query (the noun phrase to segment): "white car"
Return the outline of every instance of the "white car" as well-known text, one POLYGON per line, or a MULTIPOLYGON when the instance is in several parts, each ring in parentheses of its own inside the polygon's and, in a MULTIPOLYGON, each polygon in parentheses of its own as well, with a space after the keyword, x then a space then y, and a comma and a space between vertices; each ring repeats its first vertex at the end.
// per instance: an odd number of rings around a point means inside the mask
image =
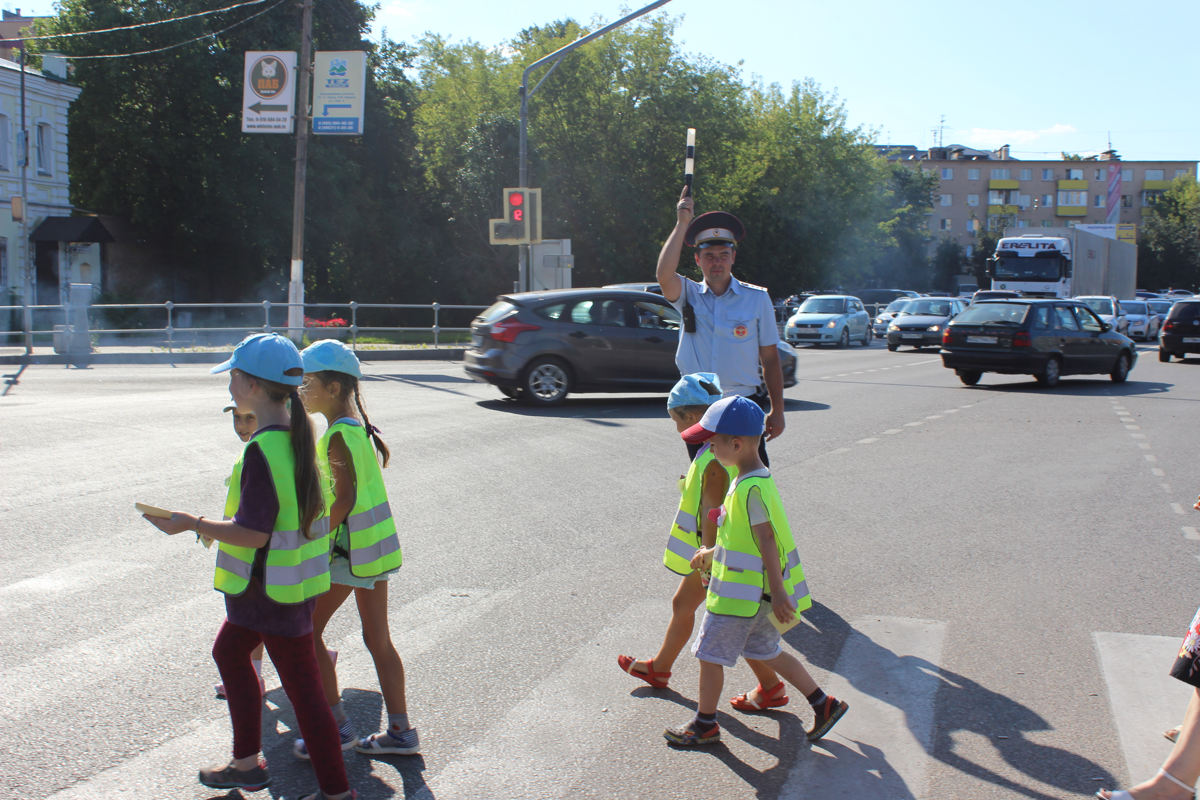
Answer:
POLYGON ((1077 296, 1072 299, 1085 303, 1103 322, 1109 324, 1114 331, 1127 335, 1128 321, 1121 311, 1121 304, 1115 296, 1077 296))
POLYGON ((1127 327, 1125 333, 1131 338, 1145 341, 1156 338, 1161 322, 1161 318, 1149 308, 1147 301, 1143 300, 1121 300, 1119 304, 1122 313, 1127 321, 1127 327))

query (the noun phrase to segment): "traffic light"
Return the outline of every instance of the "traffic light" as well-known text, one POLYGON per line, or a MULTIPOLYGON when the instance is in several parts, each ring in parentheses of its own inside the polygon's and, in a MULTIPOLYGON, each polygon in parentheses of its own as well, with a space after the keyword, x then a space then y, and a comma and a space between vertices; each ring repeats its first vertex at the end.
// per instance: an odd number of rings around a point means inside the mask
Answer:
POLYGON ((532 189, 524 187, 504 188, 503 199, 505 218, 490 220, 489 241, 493 244, 524 244, 541 241, 540 189, 532 189))

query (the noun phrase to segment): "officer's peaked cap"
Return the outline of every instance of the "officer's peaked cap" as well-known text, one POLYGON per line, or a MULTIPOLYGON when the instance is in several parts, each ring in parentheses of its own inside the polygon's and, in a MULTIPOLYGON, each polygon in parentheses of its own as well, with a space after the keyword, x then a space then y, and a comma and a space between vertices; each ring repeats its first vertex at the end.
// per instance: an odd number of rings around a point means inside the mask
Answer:
POLYGON ((745 226, 737 217, 730 213, 722 211, 712 211, 695 217, 685 232, 685 244, 697 247, 715 244, 726 244, 736 246, 745 236, 745 226))

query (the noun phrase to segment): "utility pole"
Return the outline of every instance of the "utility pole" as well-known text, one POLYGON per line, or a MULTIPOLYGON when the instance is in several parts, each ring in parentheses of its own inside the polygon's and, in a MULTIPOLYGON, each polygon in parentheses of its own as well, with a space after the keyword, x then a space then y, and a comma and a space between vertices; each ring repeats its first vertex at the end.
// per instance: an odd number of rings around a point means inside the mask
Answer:
POLYGON ((36 302, 34 268, 29 255, 28 221, 29 207, 27 192, 27 177, 29 154, 26 114, 26 53, 25 42, 22 38, 19 42, 20 50, 20 111, 21 129, 19 137, 21 151, 20 156, 21 174, 20 178, 21 194, 21 255, 24 269, 23 316, 26 355, 31 355, 33 346, 33 317, 31 305, 36 302))
POLYGON ((302 0, 302 36, 300 56, 298 66, 298 95, 295 114, 296 146, 294 188, 292 244, 288 293, 288 335, 296 344, 300 343, 304 334, 304 226, 310 92, 310 81, 312 70, 312 16, 313 0, 302 0))

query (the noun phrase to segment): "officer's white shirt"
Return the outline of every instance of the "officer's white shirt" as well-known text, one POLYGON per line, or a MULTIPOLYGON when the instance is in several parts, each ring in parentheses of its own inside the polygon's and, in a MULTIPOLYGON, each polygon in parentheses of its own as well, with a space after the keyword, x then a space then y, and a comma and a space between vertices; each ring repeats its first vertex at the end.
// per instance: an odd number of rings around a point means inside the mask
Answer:
POLYGON ((722 295, 715 295, 706 284, 679 275, 684 289, 673 305, 682 311, 685 297, 695 310, 696 332, 690 333, 681 330, 676 356, 676 363, 681 375, 704 371, 717 373, 725 397, 736 393, 745 396, 754 394, 760 384, 759 347, 777 344, 778 336, 774 311, 768 292, 764 288, 742 283, 733 277, 728 288, 722 295))

